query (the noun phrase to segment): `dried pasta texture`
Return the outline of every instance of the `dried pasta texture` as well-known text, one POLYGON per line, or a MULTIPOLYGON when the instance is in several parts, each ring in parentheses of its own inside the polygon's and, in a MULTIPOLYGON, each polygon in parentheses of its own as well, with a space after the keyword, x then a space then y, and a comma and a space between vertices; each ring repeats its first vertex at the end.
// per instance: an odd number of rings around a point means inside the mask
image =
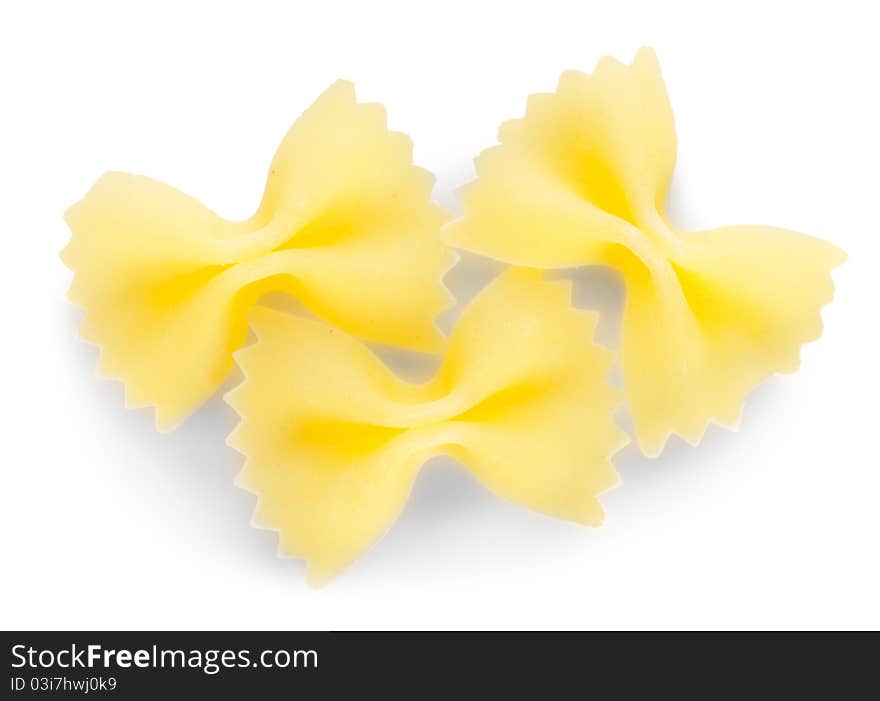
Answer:
POLYGON ((643 48, 630 66, 605 57, 591 76, 573 71, 563 73, 555 93, 530 96, 525 117, 502 125, 498 145, 477 157, 478 179, 463 190, 464 216, 446 227, 445 238, 452 245, 523 266, 553 269, 604 263, 621 271, 627 294, 622 325, 621 358, 626 393, 640 446, 649 456, 659 453, 671 432, 696 443, 710 421, 732 426, 738 422, 746 393, 774 372, 793 372, 799 366, 799 347, 821 334, 820 308, 833 297, 830 273, 846 256, 832 244, 794 232, 762 226, 734 226, 692 233, 676 230, 664 217, 664 205, 676 155, 676 139, 670 106, 654 52, 643 48))
POLYGON ((251 319, 259 341, 235 354, 246 380, 226 397, 242 418, 228 442, 247 457, 239 483, 259 495, 255 523, 278 530, 283 553, 306 559, 310 580, 321 583, 352 562, 387 530, 401 511, 420 466, 431 456, 445 454, 456 458, 493 492, 524 507, 592 526, 603 520, 597 494, 617 481, 609 457, 627 441, 611 419, 619 395, 606 381, 612 354, 591 344, 595 315, 571 309, 569 283, 541 281, 539 271, 514 269, 502 275, 466 309, 451 336, 441 369, 431 381, 417 386, 400 380, 360 342, 326 324, 264 308, 254 308, 251 319))
POLYGON ((170 429, 216 391, 233 366, 232 352, 241 346, 247 334, 246 312, 265 292, 289 292, 316 315, 346 331, 369 340, 427 351, 439 351, 444 341, 432 321, 451 301, 440 279, 455 257, 438 239, 445 214, 431 202, 432 176, 413 165, 410 138, 388 130, 382 105, 357 103, 351 83, 339 82, 330 87, 292 126, 273 159, 263 198, 257 212, 245 221, 227 221, 181 192, 150 178, 113 172, 104 175, 65 216, 73 237, 61 257, 75 273, 69 299, 86 310, 81 335, 101 348, 99 373, 123 380, 130 406, 155 406, 157 426, 170 429))

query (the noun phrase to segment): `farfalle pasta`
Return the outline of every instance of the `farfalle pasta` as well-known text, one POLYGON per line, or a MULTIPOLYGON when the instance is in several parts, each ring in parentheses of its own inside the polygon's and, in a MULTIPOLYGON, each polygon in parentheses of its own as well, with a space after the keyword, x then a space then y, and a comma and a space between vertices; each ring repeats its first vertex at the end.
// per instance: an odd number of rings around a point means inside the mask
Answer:
POLYGON ((340 81, 328 89, 292 126, 273 159, 263 198, 255 215, 244 221, 226 221, 189 196, 147 177, 108 172, 65 216, 73 235, 62 260, 76 273, 68 297, 86 311, 81 331, 84 338, 100 346, 99 373, 123 380, 128 405, 154 405, 159 428, 172 427, 214 393, 233 366, 232 352, 243 344, 247 330, 246 311, 266 291, 288 291, 321 318, 364 339, 426 351, 438 351, 443 341, 432 320, 452 302, 440 279, 455 257, 439 240, 438 231, 446 216, 430 200, 432 176, 411 164, 412 142, 405 135, 387 131, 382 105, 356 103, 352 84, 340 81))
POLYGON ((696 443, 710 420, 729 425, 737 423, 746 393, 773 372, 793 372, 799 365, 799 346, 821 335, 819 309, 833 297, 830 271, 846 258, 834 245, 798 233, 762 226, 735 226, 694 233, 678 231, 664 217, 664 203, 676 156, 676 139, 671 110, 655 56, 650 50, 641 50, 630 67, 604 58, 592 75, 571 71, 562 74, 556 93, 530 96, 526 116, 501 126, 500 143, 477 158, 478 179, 463 191, 464 216, 444 229, 448 243, 517 265, 548 269, 605 263, 621 271, 626 287, 621 349, 625 388, 640 446, 647 454, 658 454, 671 432, 696 443))
POLYGON ((306 559, 310 581, 324 582, 354 560, 388 529, 403 507, 420 466, 434 454, 455 456, 488 488, 511 501, 554 516, 596 526, 603 519, 596 495, 617 481, 609 457, 627 441, 611 419, 619 395, 606 381, 612 354, 590 344, 596 316, 569 307, 569 283, 540 281, 540 272, 513 268, 490 285, 464 312, 450 339, 442 367, 432 381, 416 386, 400 380, 360 342, 324 323, 266 308, 254 308, 250 319, 259 341, 235 354, 246 380, 226 397, 242 418, 228 443, 247 457, 238 483, 259 495, 255 524, 278 530, 282 553, 306 559))

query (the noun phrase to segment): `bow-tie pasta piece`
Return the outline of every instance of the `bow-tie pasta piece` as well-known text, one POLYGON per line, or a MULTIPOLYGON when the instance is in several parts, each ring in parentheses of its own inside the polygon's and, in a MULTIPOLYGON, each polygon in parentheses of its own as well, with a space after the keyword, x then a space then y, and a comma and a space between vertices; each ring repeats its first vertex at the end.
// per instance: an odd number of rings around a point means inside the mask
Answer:
POLYGON ((288 291, 315 314, 346 331, 369 340, 426 351, 439 351, 443 340, 433 321, 452 301, 439 279, 454 262, 454 254, 439 241, 439 229, 447 217, 430 200, 431 174, 413 166, 410 138, 387 130, 382 105, 357 103, 351 83, 339 82, 330 87, 293 125, 273 158, 262 202, 254 215, 246 221, 225 221, 189 196, 147 177, 108 172, 65 216, 73 235, 62 259, 76 273, 68 297, 87 312, 80 332, 101 349, 99 373, 123 380, 129 406, 155 405, 158 427, 171 428, 215 392, 233 366, 232 353, 245 341, 247 309, 267 291, 288 291))
POLYGON ((696 444, 710 420, 730 426, 738 422, 745 394, 774 372, 794 372, 799 364, 799 347, 821 335, 820 308, 834 296, 829 272, 846 258, 842 251, 826 242, 790 231, 760 226, 735 226, 694 233, 679 232, 664 219, 664 204, 675 160, 676 142, 672 114, 655 55, 643 48, 630 67, 604 58, 591 76, 572 71, 562 74, 556 93, 530 96, 525 117, 502 125, 498 145, 477 158, 478 179, 463 190, 464 216, 446 227, 444 237, 452 245, 519 265, 551 269, 605 263, 621 271, 627 290, 620 346, 626 393, 640 445, 646 454, 657 455, 672 432, 696 444))
POLYGON ((514 269, 502 275, 465 310, 450 339, 443 365, 432 381, 416 386, 400 380, 360 342, 323 323, 264 308, 253 309, 251 320, 259 341, 235 354, 246 380, 226 397, 242 418, 228 442, 247 457, 238 483, 259 495, 255 524, 278 530, 283 553, 306 559, 310 581, 323 582, 357 558, 391 526, 404 505, 420 466, 432 455, 453 455, 490 489, 508 500, 550 515, 592 525, 600 524, 603 512, 596 496, 617 481, 609 457, 627 441, 612 419, 618 393, 606 382, 612 354, 591 344, 595 315, 570 308, 568 282, 541 282, 538 271, 514 269))

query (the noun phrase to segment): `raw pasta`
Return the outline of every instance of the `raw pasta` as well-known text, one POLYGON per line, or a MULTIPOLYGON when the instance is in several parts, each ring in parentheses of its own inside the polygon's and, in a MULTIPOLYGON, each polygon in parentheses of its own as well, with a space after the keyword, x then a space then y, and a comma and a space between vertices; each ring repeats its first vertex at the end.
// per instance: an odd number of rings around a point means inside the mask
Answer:
POLYGON ((830 271, 846 257, 833 245, 798 233, 762 226, 735 226, 694 233, 681 232, 665 221, 664 204, 677 152, 672 113, 654 53, 643 48, 629 67, 605 57, 592 75, 571 71, 562 74, 556 93, 530 96, 525 117, 502 125, 498 145, 477 158, 478 179, 463 191, 464 216, 446 227, 445 238, 450 244, 514 264, 548 269, 606 263, 620 271, 627 286, 620 353, 627 397, 641 449, 655 456, 673 431, 695 444, 711 419, 725 425, 737 424, 746 393, 773 372, 793 372, 799 366, 799 347, 821 334, 820 308, 833 297, 830 271))
POLYGON ((439 279, 454 262, 454 254, 441 243, 437 232, 447 217, 430 200, 433 177, 411 164, 412 146, 408 136, 387 131, 383 106, 356 103, 352 84, 340 81, 332 86, 293 124, 273 159, 263 199, 255 215, 244 221, 226 221, 192 198, 153 179, 120 173, 106 173, 65 216, 73 235, 62 259, 76 273, 68 297, 86 311, 80 334, 100 347, 99 373, 124 381, 128 406, 155 406, 158 427, 171 428, 215 392, 233 366, 232 352, 242 345, 247 333, 246 312, 266 291, 287 291, 322 319, 365 339, 426 351, 440 351, 444 340, 432 322, 452 301, 439 279))
POLYGON ((264 308, 253 309, 251 320, 259 341, 235 354, 246 380, 226 397, 242 418, 228 442, 247 457, 238 483, 259 495, 255 524, 278 530, 282 553, 306 559, 310 581, 323 582, 353 561, 388 529, 403 507, 420 466, 430 457, 441 453, 455 457, 492 491, 524 507, 585 524, 599 525, 603 514, 596 495, 617 481, 609 457, 627 442, 611 418, 620 394, 606 382, 612 354, 590 343, 596 319, 592 313, 571 309, 569 282, 543 282, 538 271, 511 269, 490 285, 464 312, 450 339, 443 365, 433 380, 418 386, 401 381, 361 343, 326 324, 264 308))

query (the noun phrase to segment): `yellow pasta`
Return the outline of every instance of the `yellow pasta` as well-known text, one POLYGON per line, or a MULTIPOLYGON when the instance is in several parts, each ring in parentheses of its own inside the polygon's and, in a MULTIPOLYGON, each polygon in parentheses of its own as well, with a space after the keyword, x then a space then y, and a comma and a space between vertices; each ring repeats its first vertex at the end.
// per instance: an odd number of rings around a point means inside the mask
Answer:
POLYGON ((556 93, 530 96, 525 118, 503 124, 499 137, 500 145, 486 151, 477 158, 478 179, 463 191, 464 216, 446 227, 445 238, 452 245, 523 266, 558 268, 595 264, 612 265, 622 273, 627 292, 622 331, 621 352, 626 394, 641 447, 650 456, 659 453, 671 432, 697 443, 710 419, 727 426, 738 423, 745 394, 773 372, 793 372, 799 365, 799 346, 821 335, 819 309, 833 297, 830 270, 845 260, 844 253, 832 245, 798 233, 762 226, 733 226, 695 233, 680 232, 665 220, 664 204, 676 156, 676 140, 671 110, 655 55, 643 48, 629 67, 605 57, 592 75, 571 71, 562 74, 556 93))
POLYGON ((242 418, 228 443, 247 457, 238 483, 260 496, 254 522, 279 531, 282 552, 306 560, 310 581, 323 582, 353 561, 388 529, 403 507, 420 466, 431 456, 445 453, 461 461, 485 486, 506 499, 540 512, 586 524, 599 525, 603 513, 595 495, 617 482, 609 457, 627 441, 611 419, 619 395, 606 381, 612 354, 590 344, 596 316, 569 307, 569 283, 540 281, 540 272, 513 268, 494 282, 465 311, 451 336, 441 369, 431 381, 415 386, 399 379, 362 344, 326 324, 264 308, 255 308, 250 319, 259 341, 235 354, 246 380, 226 397, 242 418))
POLYGON ((443 339, 432 321, 451 301, 440 279, 455 257, 438 239, 445 216, 430 200, 432 176, 411 163, 412 146, 408 136, 387 131, 383 106, 357 103, 351 83, 339 82, 330 87, 292 126, 273 159, 263 198, 255 215, 244 221, 226 221, 195 200, 162 183, 140 176, 109 172, 65 215, 73 237, 61 257, 75 275, 68 297, 87 312, 81 330, 83 337, 101 347, 100 373, 124 381, 128 406, 155 406, 157 426, 170 429, 216 391, 233 366, 232 353, 245 341, 247 309, 267 291, 288 291, 322 319, 365 339, 426 351, 440 351, 443 339))

